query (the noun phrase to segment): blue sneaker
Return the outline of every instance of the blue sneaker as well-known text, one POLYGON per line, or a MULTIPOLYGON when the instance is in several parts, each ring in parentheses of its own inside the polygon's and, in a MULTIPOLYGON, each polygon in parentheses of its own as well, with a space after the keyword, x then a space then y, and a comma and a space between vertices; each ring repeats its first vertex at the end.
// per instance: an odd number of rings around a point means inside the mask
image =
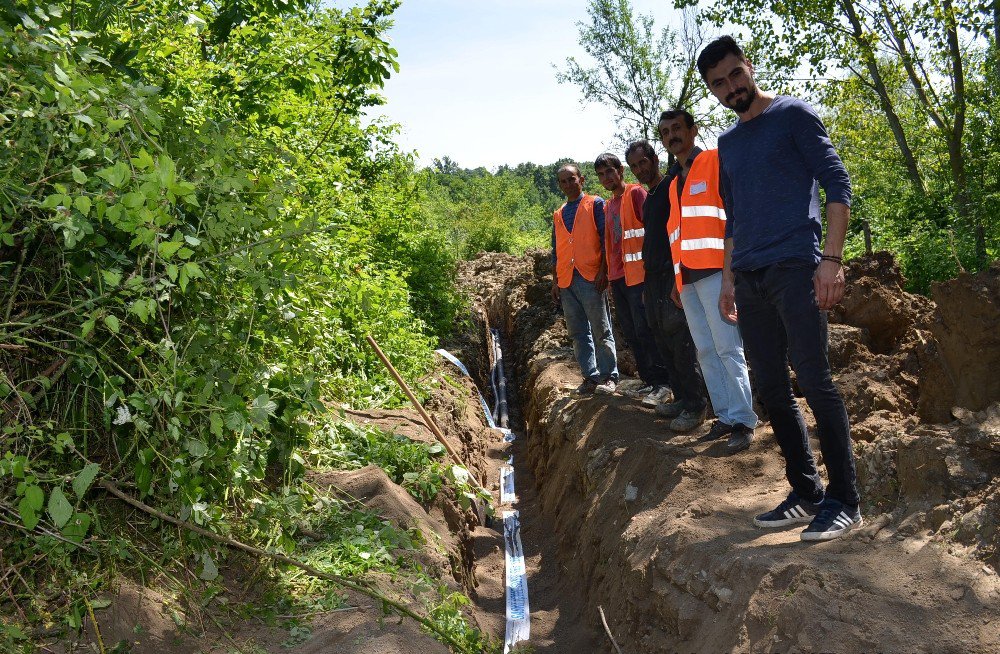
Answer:
POLYGON ((854 529, 863 525, 863 520, 858 507, 851 507, 829 497, 820 505, 820 509, 809 525, 800 535, 802 541, 818 541, 835 539, 854 529))
POLYGON ((753 521, 755 526, 765 528, 778 528, 796 524, 810 523, 819 511, 821 504, 816 504, 800 498, 795 491, 792 491, 785 500, 772 510, 756 516, 753 521))

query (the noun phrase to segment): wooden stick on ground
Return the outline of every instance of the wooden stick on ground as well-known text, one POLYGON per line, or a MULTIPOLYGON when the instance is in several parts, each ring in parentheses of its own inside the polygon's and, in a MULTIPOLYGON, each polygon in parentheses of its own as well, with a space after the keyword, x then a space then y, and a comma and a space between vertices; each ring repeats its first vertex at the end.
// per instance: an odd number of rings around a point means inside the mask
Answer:
POLYGON ((193 532, 234 549, 240 550, 260 557, 267 558, 301 569, 314 577, 325 579, 339 585, 367 596, 393 608, 403 615, 411 618, 439 636, 459 652, 473 653, 451 635, 443 631, 429 619, 421 616, 400 602, 390 598, 362 583, 322 571, 284 555, 266 551, 230 538, 219 535, 160 511, 122 492, 112 480, 102 480, 101 486, 114 496, 132 506, 150 515, 193 532))
MULTIPOLYGON (((475 476, 471 469, 455 451, 446 440, 441 430, 419 402, 409 387, 376 342, 371 335, 366 335, 367 340, 401 389, 421 416, 426 426, 443 446, 452 458, 467 469, 475 480, 475 476)), ((476 478, 476 483, 483 486, 476 478)))
POLYGON ((614 647, 618 654, 622 654, 622 650, 617 643, 610 630, 603 611, 603 609, 600 605, 598 607, 602 623, 605 630, 614 647))

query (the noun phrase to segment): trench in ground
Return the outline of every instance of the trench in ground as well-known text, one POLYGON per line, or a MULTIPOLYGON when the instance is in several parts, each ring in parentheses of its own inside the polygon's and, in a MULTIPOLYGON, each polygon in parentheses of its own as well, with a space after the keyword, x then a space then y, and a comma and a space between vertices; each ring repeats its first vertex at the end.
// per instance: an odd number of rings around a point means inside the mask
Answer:
MULTIPOLYGON (((491 444, 487 453, 490 480, 497 480, 496 469, 513 453, 531 608, 531 645, 536 652, 614 652, 597 610, 605 611, 611 632, 624 652, 992 652, 1000 638, 1000 585, 991 567, 960 552, 926 526, 929 512, 918 510, 936 498, 904 498, 865 506, 867 527, 848 538, 810 546, 799 542, 797 530, 762 531, 751 526, 751 516, 776 505, 787 494, 782 463, 770 430, 764 426, 751 450, 730 457, 723 442, 697 444, 695 435, 676 435, 637 401, 620 396, 576 398, 569 392, 580 380, 560 319, 550 306, 544 256, 503 259, 502 282, 479 283, 481 349, 474 374, 481 389, 489 389, 485 334, 488 327, 500 328, 507 372, 511 426, 519 438, 511 445, 491 444)), ((473 594, 481 627, 496 635, 504 632, 502 536, 481 526, 473 533, 478 585, 473 594)), ((497 261, 482 271, 496 278, 497 261)))

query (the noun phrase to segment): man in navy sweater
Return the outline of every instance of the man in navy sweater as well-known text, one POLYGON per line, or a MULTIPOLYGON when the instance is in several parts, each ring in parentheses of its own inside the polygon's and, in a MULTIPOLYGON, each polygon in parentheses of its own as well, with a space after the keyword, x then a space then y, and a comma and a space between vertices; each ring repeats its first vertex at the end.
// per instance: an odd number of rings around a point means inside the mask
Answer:
POLYGON ((739 324, 760 397, 769 414, 774 433, 786 462, 786 475, 793 491, 774 509, 754 518, 758 527, 779 527, 809 522, 800 539, 808 541, 833 539, 862 524, 848 417, 843 400, 833 382, 828 360, 826 311, 841 299, 846 284, 841 260, 850 214, 851 188, 848 174, 815 110, 800 99, 761 92, 755 84, 753 67, 732 37, 724 36, 710 43, 697 58, 699 72, 715 97, 738 115, 739 121, 718 137, 722 194, 728 213, 720 310, 724 317, 739 324), (789 359, 796 372, 798 383, 814 415, 829 482, 825 490, 814 461, 805 423, 793 395, 787 365, 789 359), (825 190, 827 234, 821 251, 822 227, 819 185, 825 190))

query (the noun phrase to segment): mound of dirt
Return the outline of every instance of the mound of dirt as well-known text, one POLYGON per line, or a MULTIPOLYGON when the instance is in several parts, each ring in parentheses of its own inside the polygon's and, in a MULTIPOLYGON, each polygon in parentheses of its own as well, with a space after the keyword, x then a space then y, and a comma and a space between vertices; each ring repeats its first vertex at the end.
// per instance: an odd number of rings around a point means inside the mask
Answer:
MULTIPOLYGON (((106 596, 111 605, 94 613, 99 627, 102 640, 108 648, 121 647, 121 651, 133 652, 137 654, 167 654, 197 651, 198 639, 185 628, 189 619, 179 601, 165 593, 122 580, 113 592, 106 596)), ((51 643, 49 651, 66 652, 79 651, 75 648, 85 642, 91 642, 96 652, 97 637, 93 622, 86 618, 80 636, 80 643, 51 643)))
POLYGON ((885 251, 849 262, 846 270, 847 284, 843 300, 830 311, 830 363, 850 414, 853 436, 858 441, 869 442, 896 434, 902 428, 916 423, 915 415, 919 399, 920 357, 926 357, 927 343, 921 333, 926 327, 934 310, 933 302, 924 297, 903 291, 904 279, 890 254, 885 251))
POLYGON ((847 282, 844 296, 841 301, 831 312, 830 321, 847 324, 863 330, 867 346, 874 354, 889 354, 899 350, 915 326, 926 321, 928 315, 933 309, 933 303, 925 297, 905 292, 903 288, 905 281, 898 267, 890 253, 882 251, 869 256, 857 258, 847 263, 845 273, 847 282))
POLYGON ((921 419, 932 422, 945 422, 951 419, 953 406, 975 411, 982 410, 1000 397, 1000 328, 1000 261, 984 272, 977 274, 962 274, 954 280, 933 285, 932 293, 937 308, 929 327, 933 340, 930 346, 933 356, 922 357, 921 386, 919 405, 921 419))

